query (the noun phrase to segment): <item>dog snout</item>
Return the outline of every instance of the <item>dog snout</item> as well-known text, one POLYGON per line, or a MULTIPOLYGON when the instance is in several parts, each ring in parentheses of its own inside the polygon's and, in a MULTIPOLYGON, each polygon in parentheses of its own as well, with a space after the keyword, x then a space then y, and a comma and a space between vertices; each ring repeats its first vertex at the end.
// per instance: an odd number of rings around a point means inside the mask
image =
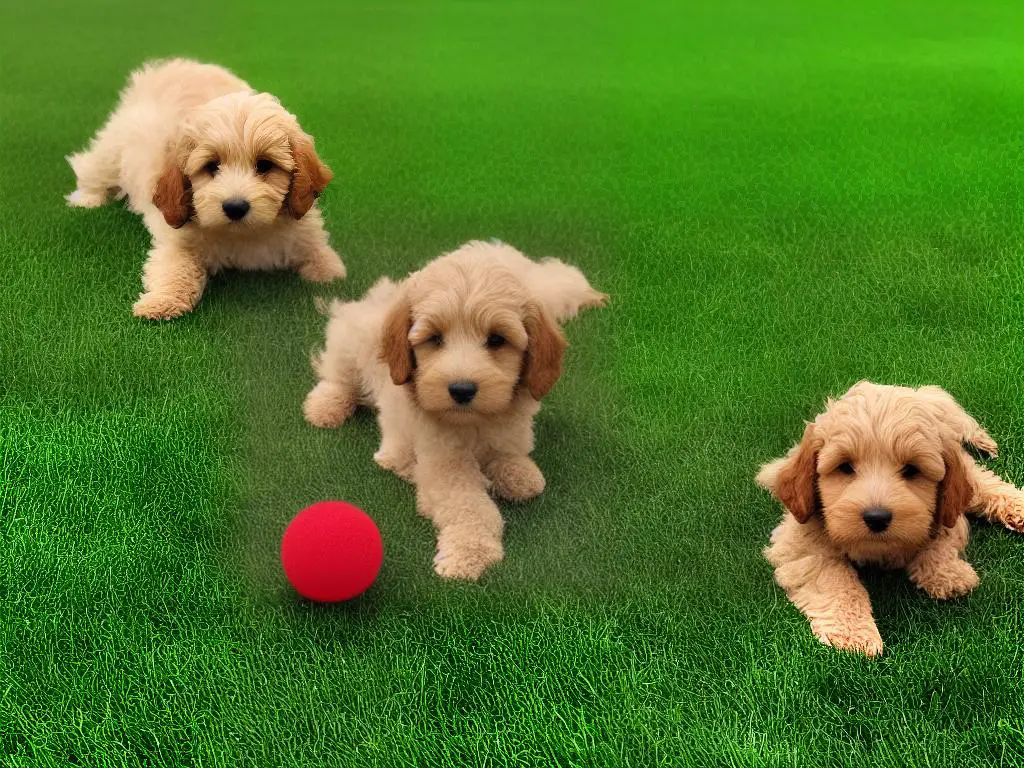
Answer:
POLYGON ((224 201, 222 207, 225 214, 230 220, 235 221, 242 220, 250 210, 250 203, 244 199, 238 198, 233 198, 224 201))
POLYGON ((862 517, 867 527, 874 533, 880 533, 886 530, 890 525, 892 518, 892 512, 887 508, 880 506, 874 506, 864 511, 862 517))
POLYGON ((451 397, 455 402, 461 405, 465 405, 471 402, 477 393, 478 387, 474 382, 468 381, 455 381, 448 384, 448 390, 451 397))

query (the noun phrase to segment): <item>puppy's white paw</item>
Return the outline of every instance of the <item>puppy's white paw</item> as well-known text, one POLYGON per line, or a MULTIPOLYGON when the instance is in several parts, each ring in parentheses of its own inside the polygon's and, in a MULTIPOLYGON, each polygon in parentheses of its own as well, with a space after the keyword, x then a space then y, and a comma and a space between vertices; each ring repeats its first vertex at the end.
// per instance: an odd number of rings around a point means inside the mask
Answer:
POLYGON ((355 409, 355 405, 344 388, 335 383, 323 380, 319 382, 308 394, 303 405, 303 411, 305 419, 311 426, 323 428, 337 428, 350 416, 355 409))
POLYGON ((874 657, 882 654, 884 646, 880 635, 874 623, 858 625, 833 625, 826 628, 815 626, 812 621, 812 629, 816 637, 824 644, 839 650, 857 652, 869 657, 874 657))
POLYGON ((346 269, 340 257, 333 249, 326 247, 301 265, 298 270, 301 277, 306 280, 312 282, 324 283, 345 278, 347 273, 346 269))
POLYGON ((500 542, 489 538, 482 538, 474 541, 460 540, 446 541, 443 535, 439 536, 437 553, 434 558, 434 570, 439 576, 446 578, 476 581, 489 566, 503 559, 503 548, 500 542))
POLYGON ((77 189, 66 195, 65 198, 69 207, 94 208, 100 207, 105 204, 107 199, 106 195, 97 193, 90 193, 77 189))
POLYGON ((141 295, 133 307, 133 311, 136 317, 153 320, 167 320, 174 319, 191 311, 193 306, 190 302, 172 294, 148 292, 141 295))

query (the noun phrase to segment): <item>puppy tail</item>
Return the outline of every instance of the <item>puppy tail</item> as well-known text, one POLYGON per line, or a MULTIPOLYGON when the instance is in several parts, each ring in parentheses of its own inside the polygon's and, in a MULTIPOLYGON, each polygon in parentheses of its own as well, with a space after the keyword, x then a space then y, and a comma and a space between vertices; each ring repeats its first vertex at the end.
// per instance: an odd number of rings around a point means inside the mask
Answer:
POLYGON ((605 307, 609 300, 608 295, 593 288, 580 269, 553 258, 546 258, 535 265, 533 270, 532 288, 559 322, 573 318, 581 309, 605 307))
POLYGON ((779 458, 762 466, 755 478, 755 482, 761 487, 773 493, 776 486, 779 473, 787 458, 779 458))

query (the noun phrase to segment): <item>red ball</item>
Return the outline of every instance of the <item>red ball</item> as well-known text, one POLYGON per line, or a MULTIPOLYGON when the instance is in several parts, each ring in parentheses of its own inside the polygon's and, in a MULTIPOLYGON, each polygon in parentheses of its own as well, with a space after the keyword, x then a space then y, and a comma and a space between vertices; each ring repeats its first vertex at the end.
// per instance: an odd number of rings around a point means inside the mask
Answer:
POLYGON ((383 551, 381 536, 373 520, 359 508, 345 502, 323 501, 312 505, 301 511, 291 522, 284 533, 281 545, 281 559, 286 576, 295 589, 307 599, 322 602, 336 602, 352 599, 367 590, 377 577, 382 563, 383 551))

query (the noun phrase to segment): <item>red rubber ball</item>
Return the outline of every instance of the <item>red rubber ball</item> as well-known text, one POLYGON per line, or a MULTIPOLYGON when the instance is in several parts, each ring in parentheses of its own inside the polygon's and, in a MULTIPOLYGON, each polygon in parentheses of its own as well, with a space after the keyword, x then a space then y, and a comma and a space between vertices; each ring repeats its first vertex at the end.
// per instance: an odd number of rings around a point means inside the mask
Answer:
POLYGON ((295 589, 306 598, 320 602, 337 602, 351 599, 365 592, 375 580, 382 564, 383 548, 379 530, 371 518, 359 508, 345 502, 324 501, 305 508, 290 523, 284 533, 281 545, 281 559, 286 576, 295 589))

